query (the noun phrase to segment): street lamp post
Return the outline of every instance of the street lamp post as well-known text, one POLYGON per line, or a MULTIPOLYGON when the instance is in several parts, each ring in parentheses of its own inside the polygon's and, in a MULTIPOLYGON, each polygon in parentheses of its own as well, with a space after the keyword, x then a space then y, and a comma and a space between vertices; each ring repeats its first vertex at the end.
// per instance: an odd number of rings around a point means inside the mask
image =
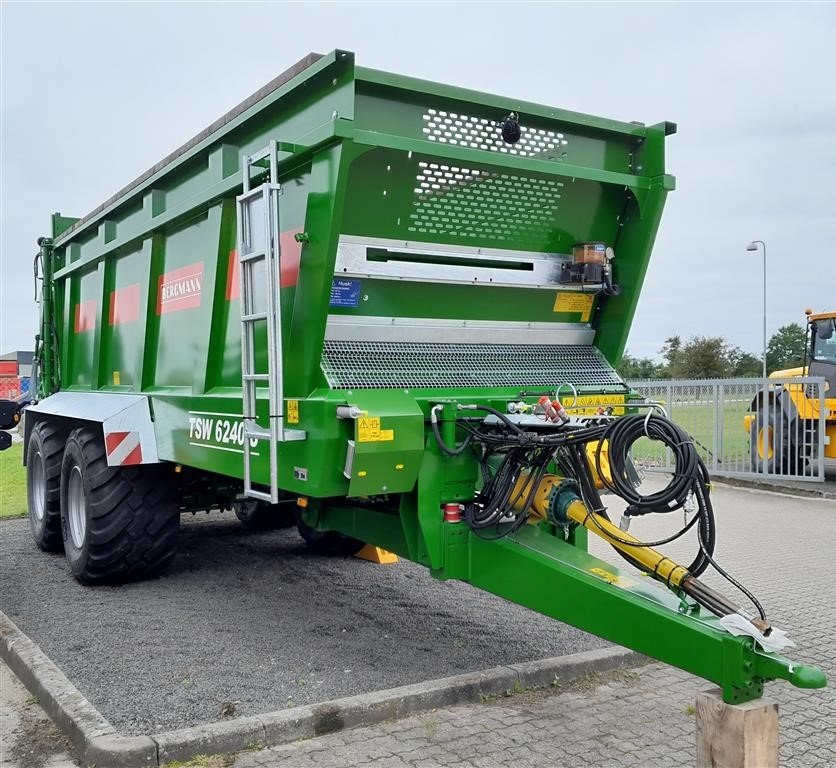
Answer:
POLYGON ((763 362, 763 378, 767 379, 767 264, 766 245, 764 241, 760 240, 754 240, 747 246, 746 251, 757 252, 759 243, 762 248, 763 252, 763 362))

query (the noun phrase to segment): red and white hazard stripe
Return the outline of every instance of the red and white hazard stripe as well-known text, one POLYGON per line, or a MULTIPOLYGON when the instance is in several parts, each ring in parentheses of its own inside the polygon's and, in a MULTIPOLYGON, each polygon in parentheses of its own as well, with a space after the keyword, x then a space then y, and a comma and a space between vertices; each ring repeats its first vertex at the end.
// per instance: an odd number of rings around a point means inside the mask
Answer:
POLYGON ((115 466, 142 464, 142 451, 140 441, 140 433, 136 431, 120 431, 107 433, 105 437, 106 450, 108 465, 115 466))

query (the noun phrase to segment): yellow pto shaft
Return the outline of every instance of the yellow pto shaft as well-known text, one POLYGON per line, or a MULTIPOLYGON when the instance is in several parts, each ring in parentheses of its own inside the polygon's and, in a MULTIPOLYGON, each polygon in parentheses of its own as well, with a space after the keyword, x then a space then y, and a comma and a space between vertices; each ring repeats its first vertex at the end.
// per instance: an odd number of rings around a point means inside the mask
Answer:
POLYGON ((602 538, 669 586, 680 587, 684 579, 690 575, 688 570, 664 555, 649 547, 640 546, 641 542, 602 516, 588 510, 581 500, 571 501, 566 510, 567 517, 602 538))

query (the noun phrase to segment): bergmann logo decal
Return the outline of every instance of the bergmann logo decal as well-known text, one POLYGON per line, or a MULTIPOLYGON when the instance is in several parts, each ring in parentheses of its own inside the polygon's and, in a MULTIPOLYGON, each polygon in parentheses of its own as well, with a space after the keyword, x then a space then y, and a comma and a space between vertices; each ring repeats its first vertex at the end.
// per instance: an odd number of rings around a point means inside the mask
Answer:
POLYGON ((205 262, 201 261, 160 275, 159 282, 157 304, 157 314, 160 315, 177 311, 199 307, 202 299, 202 281, 205 262))

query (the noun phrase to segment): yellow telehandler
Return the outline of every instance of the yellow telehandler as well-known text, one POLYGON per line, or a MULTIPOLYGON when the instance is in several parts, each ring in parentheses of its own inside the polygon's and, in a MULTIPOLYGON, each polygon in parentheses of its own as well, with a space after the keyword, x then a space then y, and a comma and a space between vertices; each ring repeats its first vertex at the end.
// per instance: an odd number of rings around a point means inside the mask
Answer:
POLYGON ((744 426, 750 437, 750 453, 753 471, 802 476, 811 474, 811 461, 819 455, 819 443, 823 440, 824 458, 836 458, 836 311, 816 313, 807 308, 807 328, 804 363, 801 367, 771 372, 769 379, 785 379, 795 377, 821 377, 825 379, 823 407, 820 394, 809 384, 776 383, 770 385, 755 396, 744 419, 744 426), (824 435, 821 434, 820 423, 822 406, 824 410, 824 435))

